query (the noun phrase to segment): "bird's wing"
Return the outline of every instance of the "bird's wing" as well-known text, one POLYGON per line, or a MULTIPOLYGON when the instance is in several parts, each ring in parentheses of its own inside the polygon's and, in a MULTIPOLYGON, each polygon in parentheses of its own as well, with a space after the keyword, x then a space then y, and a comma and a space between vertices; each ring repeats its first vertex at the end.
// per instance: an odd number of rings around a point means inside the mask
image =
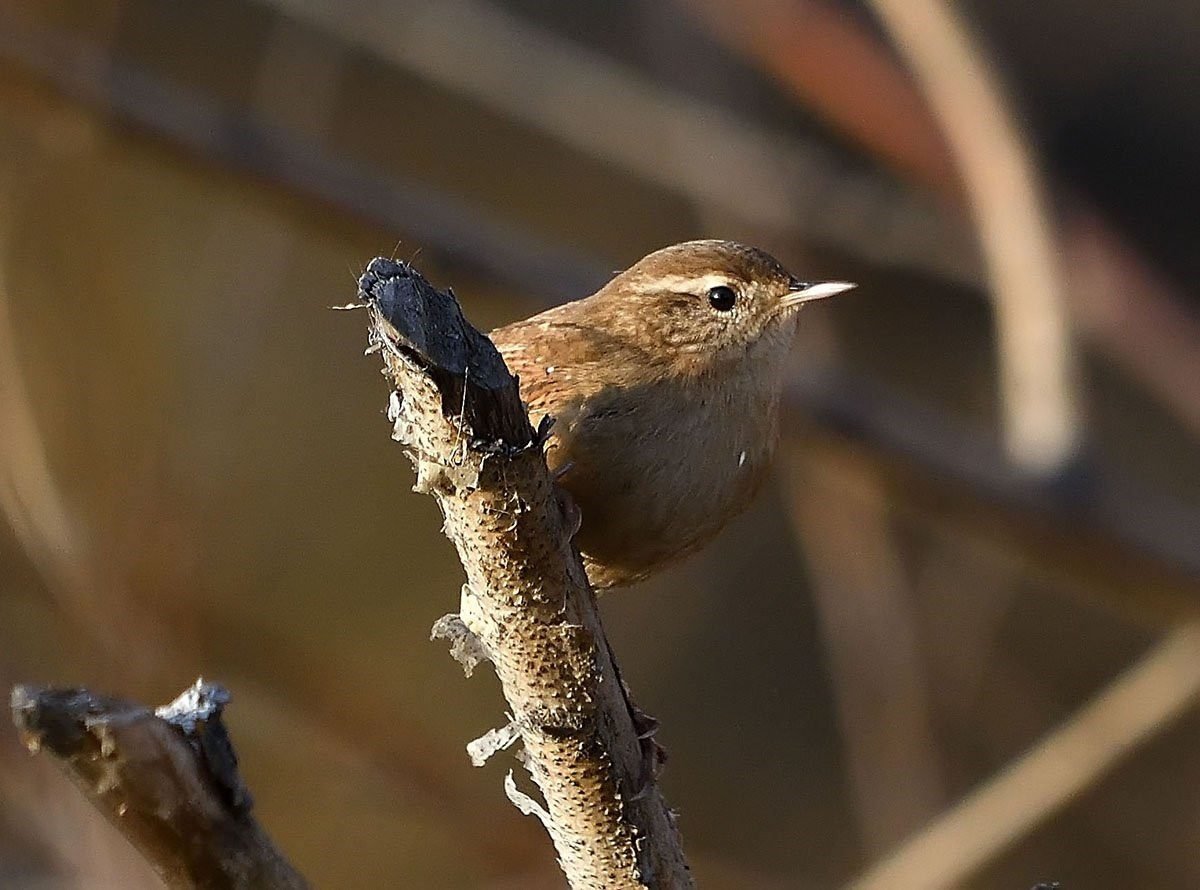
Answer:
POLYGON ((516 322, 493 331, 491 336, 511 371, 520 377, 522 397, 532 410, 558 414, 613 383, 612 368, 623 366, 620 357, 629 347, 610 333, 581 319, 573 304, 566 304, 523 321, 516 322))

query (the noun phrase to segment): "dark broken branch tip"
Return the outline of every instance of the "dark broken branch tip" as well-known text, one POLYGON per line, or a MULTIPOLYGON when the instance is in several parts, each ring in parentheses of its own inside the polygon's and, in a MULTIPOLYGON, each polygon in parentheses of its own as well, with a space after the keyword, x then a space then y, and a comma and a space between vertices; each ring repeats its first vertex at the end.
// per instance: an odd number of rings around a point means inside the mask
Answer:
POLYGON ((402 263, 378 256, 369 263, 358 283, 358 301, 372 309, 373 335, 393 342, 394 346, 422 361, 456 375, 468 373, 467 356, 464 340, 465 321, 458 304, 451 293, 439 291, 415 269, 402 263))
POLYGON ((402 367, 417 370, 431 380, 441 394, 443 414, 471 432, 470 436, 484 442, 498 442, 510 448, 523 448, 536 438, 520 399, 518 381, 510 372, 492 341, 468 322, 451 290, 437 290, 413 267, 382 257, 372 260, 359 280, 359 299, 372 309, 368 349, 378 344, 390 355, 388 371, 398 386, 403 384, 393 365, 398 358, 402 367))

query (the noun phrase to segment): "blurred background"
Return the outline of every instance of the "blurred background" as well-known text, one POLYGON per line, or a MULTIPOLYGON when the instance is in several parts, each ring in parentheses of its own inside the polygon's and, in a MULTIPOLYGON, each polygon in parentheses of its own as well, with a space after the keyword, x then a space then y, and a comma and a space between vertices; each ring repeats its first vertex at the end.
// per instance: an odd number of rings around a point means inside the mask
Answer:
MULTIPOLYGON (((806 311, 794 359, 781 464, 763 496, 707 551, 601 606, 625 675, 671 756, 663 780, 702 888, 1023 888, 1054 879, 1067 889, 1200 887, 1200 631, 1200 213, 1200 15, 1185 1, 627 0, 566 4, 542 0, 0 0, 0 681, 85 685, 152 704, 167 701, 201 673, 234 691, 228 718, 262 821, 317 887, 537 888, 562 886, 548 839, 500 791, 510 755, 473 771, 462 746, 505 718, 489 672, 467 681, 427 628, 457 605, 462 574, 431 499, 410 494, 411 467, 390 438, 378 358, 364 358, 365 318, 325 310, 354 299, 356 275, 375 254, 412 259, 485 329, 589 292, 651 249, 691 237, 730 237, 767 247, 801 276, 853 279, 860 289, 806 311)), ((0 887, 155 887, 151 873, 52 767, 0 730, 0 887)))

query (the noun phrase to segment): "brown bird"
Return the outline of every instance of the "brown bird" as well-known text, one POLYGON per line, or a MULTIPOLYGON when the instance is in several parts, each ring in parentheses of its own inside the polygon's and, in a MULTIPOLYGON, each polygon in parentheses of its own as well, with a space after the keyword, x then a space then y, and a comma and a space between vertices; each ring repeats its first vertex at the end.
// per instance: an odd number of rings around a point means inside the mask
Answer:
POLYGON ((799 306, 852 288, 847 282, 806 283, 792 276, 766 252, 729 241, 707 240, 682 243, 656 251, 618 275, 595 294, 493 331, 492 337, 512 371, 519 376, 521 394, 535 418, 546 413, 554 418, 546 460, 583 512, 577 540, 592 586, 602 589, 630 584, 705 544, 748 505, 763 480, 776 447, 785 360, 795 334, 799 306))

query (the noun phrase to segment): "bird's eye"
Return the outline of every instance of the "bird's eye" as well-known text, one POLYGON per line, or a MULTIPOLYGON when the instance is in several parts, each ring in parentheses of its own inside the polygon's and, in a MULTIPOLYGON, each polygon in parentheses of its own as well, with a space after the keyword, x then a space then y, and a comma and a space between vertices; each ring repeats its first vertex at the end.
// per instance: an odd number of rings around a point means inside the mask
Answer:
POLYGON ((733 289, 724 285, 720 285, 711 288, 707 295, 710 305, 715 309, 722 312, 726 312, 732 310, 736 302, 737 296, 733 289))

